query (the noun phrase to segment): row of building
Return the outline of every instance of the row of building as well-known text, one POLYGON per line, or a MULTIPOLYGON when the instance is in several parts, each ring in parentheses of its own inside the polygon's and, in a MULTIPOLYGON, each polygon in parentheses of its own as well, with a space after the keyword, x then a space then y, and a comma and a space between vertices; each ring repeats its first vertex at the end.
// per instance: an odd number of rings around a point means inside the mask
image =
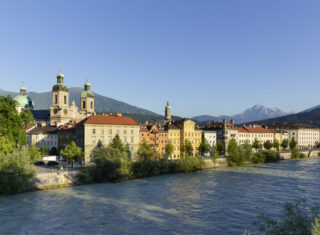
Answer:
POLYGON ((298 141, 298 148, 312 148, 319 145, 319 129, 314 128, 291 126, 281 126, 269 128, 256 125, 237 127, 232 120, 228 123, 225 119, 221 122, 215 121, 208 125, 200 127, 193 120, 187 119, 182 119, 172 120, 172 108, 168 102, 165 108, 165 119, 163 124, 142 124, 130 117, 125 117, 120 113, 106 113, 98 115, 95 113, 94 102, 94 93, 90 90, 91 84, 87 81, 84 85, 84 89, 81 94, 80 101, 80 110, 76 105, 74 100, 69 106, 69 92, 67 87, 64 83, 64 76, 60 71, 57 76, 57 83, 53 86, 52 93, 52 104, 49 110, 33 110, 33 102, 27 93, 26 89, 23 85, 20 90, 20 94, 16 98, 18 111, 28 108, 32 110, 36 123, 25 128, 27 135, 27 143, 30 145, 34 144, 39 147, 46 147, 50 150, 55 148, 58 152, 73 141, 84 151, 85 159, 85 163, 89 163, 92 150, 99 145, 108 145, 117 134, 127 147, 129 155, 133 160, 136 159, 136 153, 140 143, 144 141, 150 144, 155 152, 162 156, 165 154, 165 146, 170 142, 173 146, 173 153, 168 157, 171 159, 179 159, 183 153, 182 148, 187 139, 193 146, 193 155, 197 155, 199 146, 203 138, 207 138, 212 150, 219 139, 226 148, 231 139, 235 139, 238 144, 250 143, 251 145, 257 138, 262 144, 268 141, 273 142, 277 139, 280 144, 285 139, 291 140, 293 138, 298 141))

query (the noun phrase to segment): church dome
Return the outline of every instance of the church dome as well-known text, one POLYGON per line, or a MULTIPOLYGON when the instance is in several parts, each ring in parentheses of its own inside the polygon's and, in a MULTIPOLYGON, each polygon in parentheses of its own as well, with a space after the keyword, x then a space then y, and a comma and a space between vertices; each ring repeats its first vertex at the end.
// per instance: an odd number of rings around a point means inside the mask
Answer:
POLYGON ((52 90, 55 91, 68 91, 68 89, 66 85, 64 83, 64 76, 61 72, 60 70, 59 72, 56 77, 57 77, 57 83, 54 85, 52 90))
POLYGON ((91 85, 88 81, 88 79, 84 85, 84 89, 81 94, 81 98, 85 98, 89 97, 94 98, 94 96, 93 92, 90 91, 90 87, 91 85))
POLYGON ((27 95, 27 90, 25 86, 24 85, 20 87, 20 94, 18 96, 14 97, 14 99, 17 103, 17 106, 25 108, 32 109, 34 108, 34 103, 32 99, 27 95))

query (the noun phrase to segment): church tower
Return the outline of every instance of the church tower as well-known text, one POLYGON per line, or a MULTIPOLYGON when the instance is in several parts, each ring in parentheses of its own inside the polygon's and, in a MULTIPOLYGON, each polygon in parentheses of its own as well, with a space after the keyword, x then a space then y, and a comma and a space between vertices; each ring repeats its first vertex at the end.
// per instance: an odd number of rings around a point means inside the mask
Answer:
POLYGON ((165 123, 167 124, 171 124, 172 120, 171 113, 172 115, 171 107, 169 103, 169 101, 168 101, 166 106, 165 109, 165 123))
POLYGON ((57 77, 57 83, 53 86, 52 93, 52 104, 50 108, 50 125, 54 126, 58 126, 64 124, 66 119, 68 115, 69 101, 69 94, 67 86, 64 83, 64 76, 61 72, 60 68, 59 72, 56 77, 57 77))
POLYGON ((95 113, 94 108, 94 95, 92 91, 90 90, 91 84, 89 84, 88 79, 84 85, 84 89, 81 94, 81 100, 80 98, 81 108, 81 113, 85 114, 86 116, 87 117, 95 113))

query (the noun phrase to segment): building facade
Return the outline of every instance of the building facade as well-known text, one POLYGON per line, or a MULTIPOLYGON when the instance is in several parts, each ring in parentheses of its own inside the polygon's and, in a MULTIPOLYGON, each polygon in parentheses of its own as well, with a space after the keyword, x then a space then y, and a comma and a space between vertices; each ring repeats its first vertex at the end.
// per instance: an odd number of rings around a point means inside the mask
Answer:
POLYGON ((114 137, 118 135, 127 148, 130 157, 134 162, 136 159, 136 153, 139 147, 139 137, 140 125, 137 121, 130 117, 125 117, 113 115, 109 116, 97 115, 92 115, 76 125, 77 145, 82 147, 84 152, 85 160, 85 164, 90 164, 90 155, 95 147, 101 145, 106 146, 111 143, 114 137), (80 137, 83 136, 82 140, 77 137, 80 137))
POLYGON ((235 139, 237 143, 239 143, 238 136, 239 136, 239 132, 238 128, 234 125, 234 121, 232 119, 229 123, 225 120, 223 120, 223 122, 214 121, 210 124, 204 127, 204 131, 215 131, 217 140, 218 141, 220 140, 223 145, 226 150, 228 145, 231 139, 235 139))
POLYGON ((64 83, 64 76, 60 71, 57 75, 57 83, 53 86, 52 93, 52 104, 50 108, 50 126, 56 126, 56 127, 67 124, 74 124, 79 122, 90 115, 94 114, 94 98, 93 94, 90 90, 91 84, 87 81, 84 86, 84 91, 82 92, 80 100, 82 105, 80 111, 73 100, 70 107, 69 102, 69 91, 67 87, 64 83))
POLYGON ((153 149, 155 153, 158 153, 162 157, 165 153, 165 147, 168 142, 168 132, 166 131, 164 126, 157 125, 153 124, 141 124, 143 125, 140 125, 139 140, 140 144, 144 141, 152 146, 153 149))
POLYGON ((213 151, 214 153, 214 148, 216 144, 217 140, 217 135, 216 131, 204 130, 203 130, 202 134, 203 138, 207 140, 210 145, 212 153, 213 151))
POLYGON ((274 141, 275 137, 275 133, 273 130, 267 129, 261 126, 255 125, 251 125, 253 126, 244 126, 240 128, 239 129, 239 134, 238 141, 239 144, 243 144, 248 143, 252 145, 256 139, 263 145, 265 142, 270 141, 272 144, 274 141))
POLYGON ((34 145, 37 147, 45 147, 49 149, 47 150, 52 150, 53 148, 58 149, 58 139, 57 128, 48 126, 40 127, 35 126, 34 128, 30 128, 30 129, 26 131, 27 139, 27 143, 29 146, 34 145))

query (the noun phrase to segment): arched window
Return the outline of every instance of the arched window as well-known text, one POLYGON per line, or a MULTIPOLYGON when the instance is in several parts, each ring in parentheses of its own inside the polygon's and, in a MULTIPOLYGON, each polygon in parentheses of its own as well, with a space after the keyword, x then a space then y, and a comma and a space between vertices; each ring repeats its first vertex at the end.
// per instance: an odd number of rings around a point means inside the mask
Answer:
POLYGON ((84 100, 83 102, 83 109, 87 108, 86 107, 86 104, 84 100))
POLYGON ((93 102, 91 100, 91 109, 93 109, 93 102))

